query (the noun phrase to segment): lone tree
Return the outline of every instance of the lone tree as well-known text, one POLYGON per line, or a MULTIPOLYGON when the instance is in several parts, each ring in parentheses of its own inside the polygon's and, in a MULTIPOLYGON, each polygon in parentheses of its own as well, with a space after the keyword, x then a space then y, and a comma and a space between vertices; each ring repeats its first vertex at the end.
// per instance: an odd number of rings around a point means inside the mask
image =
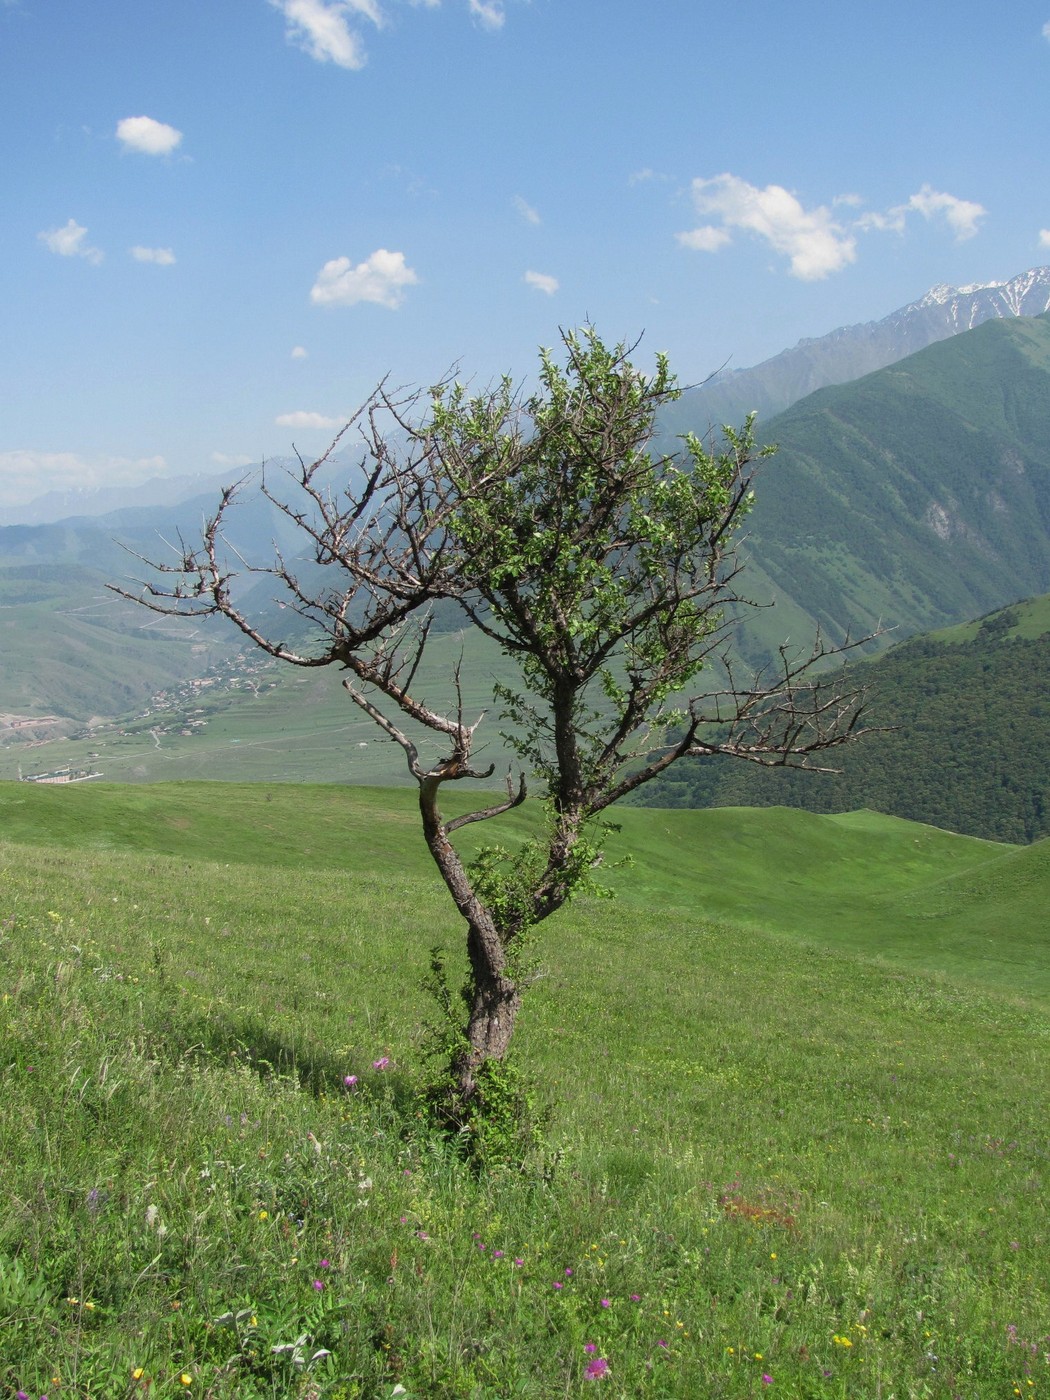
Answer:
POLYGON ((631 345, 606 346, 589 327, 562 335, 564 364, 542 351, 536 391, 517 390, 508 377, 478 396, 450 378, 425 392, 393 393, 381 384, 322 457, 293 471, 279 493, 263 480, 264 497, 296 528, 305 546, 299 562, 246 563, 225 543, 224 528, 243 483, 226 489, 200 541, 137 591, 116 590, 163 614, 225 616, 262 651, 298 667, 340 666, 350 699, 403 751, 417 787, 424 839, 467 928, 466 1022, 453 1057, 453 1093, 461 1116, 483 1097, 485 1073, 507 1052, 522 999, 519 951, 527 932, 570 900, 601 858, 602 812, 685 756, 730 755, 750 762, 818 767, 820 756, 860 734, 861 697, 827 680, 826 657, 847 649, 817 642, 802 656, 782 649, 775 669, 743 679, 728 650, 742 603, 733 541, 751 506, 753 464, 776 449, 755 449, 751 419, 713 452, 691 433, 672 454, 652 451, 656 413, 680 393, 663 355, 648 376, 630 363, 631 345), (440 811, 443 784, 491 776, 473 758, 481 716, 465 717, 457 667, 454 703, 446 710, 427 702, 417 684, 437 604, 483 634, 517 667, 516 685, 495 687, 508 743, 524 767, 501 799, 448 820, 440 811), (513 855, 492 846, 466 862, 451 839, 463 826, 497 818, 526 801, 527 772, 547 799, 543 833, 513 855), (246 576, 268 574, 300 621, 301 642, 280 641, 257 621, 244 602, 246 576), (324 483, 329 455, 352 427, 364 450, 351 484, 336 495, 324 483), (441 744, 439 761, 424 761, 415 737, 427 729, 441 744), (694 694, 704 668, 717 677, 710 688, 694 694))

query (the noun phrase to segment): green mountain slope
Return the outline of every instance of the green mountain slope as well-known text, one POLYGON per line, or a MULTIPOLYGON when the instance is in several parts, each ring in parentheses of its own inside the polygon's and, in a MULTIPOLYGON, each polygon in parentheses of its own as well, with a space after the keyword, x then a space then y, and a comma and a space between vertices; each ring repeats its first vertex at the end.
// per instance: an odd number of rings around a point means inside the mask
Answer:
MULTIPOLYGON (((1050 318, 1043 316, 987 323, 849 385, 819 391, 767 424, 761 436, 779 442, 781 450, 760 478, 749 547, 781 596, 807 611, 831 636, 868 631, 880 624, 908 633, 974 617, 1018 597, 1050 589, 1050 318)), ((757 622, 769 643, 779 636, 775 612, 757 622)))
POLYGON ((866 807, 957 831, 1007 841, 1029 841, 1050 834, 1050 596, 1042 596, 991 614, 976 622, 907 640, 880 657, 853 668, 852 677, 868 686, 871 722, 889 729, 835 755, 840 774, 825 775, 717 761, 684 763, 637 795, 640 803, 665 806, 784 805, 828 813, 866 807))

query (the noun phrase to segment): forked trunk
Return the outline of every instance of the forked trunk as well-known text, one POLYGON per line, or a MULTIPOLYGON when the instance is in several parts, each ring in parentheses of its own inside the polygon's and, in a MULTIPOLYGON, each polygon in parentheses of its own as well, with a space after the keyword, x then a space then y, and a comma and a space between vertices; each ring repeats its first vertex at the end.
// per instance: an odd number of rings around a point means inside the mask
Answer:
POLYGON ((460 1098, 465 1104, 475 1095, 478 1069, 488 1060, 502 1058, 508 1049, 521 1000, 516 982, 506 975, 506 951, 489 909, 476 895, 457 852, 448 837, 437 806, 438 776, 429 774, 420 785, 420 804, 425 838, 432 855, 455 902, 468 925, 468 950, 473 986, 473 998, 467 1026, 467 1041, 454 1066, 460 1098))

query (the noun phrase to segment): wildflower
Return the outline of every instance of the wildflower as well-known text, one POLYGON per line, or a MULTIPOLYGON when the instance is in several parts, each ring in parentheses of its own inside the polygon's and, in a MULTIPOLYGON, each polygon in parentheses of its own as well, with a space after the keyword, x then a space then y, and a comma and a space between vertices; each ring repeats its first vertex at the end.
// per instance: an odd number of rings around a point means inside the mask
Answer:
POLYGON ((773 1383, 773 1377, 767 1373, 763 1373, 761 1380, 763 1385, 769 1385, 773 1383))
POLYGON ((258 1220, 265 1221, 269 1219, 268 1213, 264 1208, 258 1212, 258 1220))
POLYGON ((515 1267, 521 1268, 524 1264, 524 1260, 521 1258, 515 1258, 514 1263, 515 1267))
POLYGON ((601 1308, 607 1308, 611 1306, 611 1299, 604 1298, 600 1300, 601 1308))
POLYGON ((562 1281, 558 1280, 553 1283, 554 1290, 559 1290, 563 1289, 564 1285, 562 1281))
POLYGON ((188 1373, 184 1372, 179 1377, 179 1382, 185 1387, 189 1387, 192 1383, 192 1378, 188 1373))
POLYGON ((504 1251, 500 1250, 496 1250, 493 1254, 493 1258, 500 1258, 504 1257, 504 1251))
POLYGON ((312 1287, 317 1291, 322 1291, 325 1285, 320 1279, 314 1279, 312 1287))
POLYGON ((384 1070, 389 1066, 390 1062, 389 1057, 383 1056, 372 1063, 372 1068, 376 1070, 384 1070))
POLYGON ((330 1261, 326 1259, 322 1259, 319 1263, 319 1268, 323 1269, 327 1269, 331 1267, 330 1261))
POLYGON ((566 1268, 564 1271, 566 1277, 571 1277, 574 1271, 570 1268, 566 1268))
POLYGON ((357 1083, 359 1078, 355 1075, 346 1075, 343 1080, 344 1084, 347 1088, 353 1088, 357 1083))
POLYGON ((596 1357, 589 1362, 584 1371, 584 1377, 588 1379, 599 1379, 603 1378, 607 1375, 609 1367, 608 1361, 604 1358, 596 1357))
POLYGON ((641 1299, 640 1295, 636 1293, 632 1293, 630 1296, 630 1301, 635 1302, 639 1302, 641 1299))
POLYGON ((848 1337, 835 1334, 832 1339, 835 1344, 847 1348, 852 1347, 853 1343, 848 1337))
POLYGON ((664 1349, 669 1349, 669 1343, 665 1340, 657 1340, 657 1346, 664 1349))
POLYGON ((584 1347, 585 1353, 592 1354, 597 1351, 597 1345, 592 1342, 587 1342, 584 1347))
POLYGON ((144 1368, 138 1367, 132 1371, 132 1379, 136 1381, 142 1379, 144 1372, 144 1368))

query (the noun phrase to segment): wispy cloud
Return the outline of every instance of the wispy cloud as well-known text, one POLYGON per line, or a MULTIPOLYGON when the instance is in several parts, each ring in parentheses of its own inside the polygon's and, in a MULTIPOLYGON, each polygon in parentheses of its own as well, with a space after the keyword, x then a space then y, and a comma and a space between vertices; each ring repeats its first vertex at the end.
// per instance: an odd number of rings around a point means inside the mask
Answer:
POLYGON ((296 345, 291 352, 291 358, 297 360, 301 360, 308 357, 308 352, 306 348, 300 345, 296 345))
POLYGON ((397 309, 403 302, 405 288, 418 283, 417 273, 406 264, 404 253, 380 248, 355 267, 347 256, 328 261, 322 268, 310 293, 311 302, 320 305, 340 305, 351 306, 363 301, 397 309))
POLYGON ((103 262, 104 254, 100 249, 88 245, 86 241, 88 230, 70 218, 66 225, 60 228, 42 231, 37 236, 51 252, 64 257, 82 257, 94 266, 103 262))
POLYGON ((529 286, 548 295, 553 295, 559 288, 559 281, 554 276, 533 271, 525 271, 523 279, 529 286))
POLYGON ((0 452, 0 504, 20 506, 49 491, 76 490, 136 484, 150 477, 166 475, 167 464, 163 456, 133 458, 118 456, 85 456, 75 452, 45 452, 27 449, 0 452))
POLYGON ((803 280, 819 280, 851 263, 857 254, 855 237, 838 222, 827 206, 806 209, 794 194, 777 184, 759 188, 726 172, 710 179, 693 179, 692 188, 693 203, 700 217, 717 220, 677 235, 681 245, 695 250, 713 252, 729 244, 734 230, 744 230, 766 241, 777 252, 789 258, 791 275, 803 280))
POLYGON ((362 68, 366 60, 363 44, 358 31, 351 27, 351 20, 361 17, 378 27, 384 20, 375 0, 270 0, 271 4, 284 15, 287 23, 287 38, 318 62, 331 62, 342 68, 352 70, 362 68))
POLYGON ((130 254, 136 261, 164 266, 169 266, 175 264, 177 260, 172 249, 163 247, 150 247, 135 245, 129 249, 130 254))
POLYGON ((942 214, 959 242, 973 237, 978 231, 978 224, 988 211, 978 203, 959 198, 950 194, 936 191, 928 184, 924 184, 918 192, 910 197, 907 207, 918 212, 928 221, 942 214))
POLYGON ((1042 248, 1050 248, 1050 229, 1043 228, 1039 232, 1039 246, 1042 248))
POLYGON ((275 420, 276 425, 284 427, 311 429, 331 429, 341 427, 346 421, 346 417, 333 417, 316 412, 300 410, 279 415, 275 420))
POLYGON ((220 466, 242 468, 253 464, 253 460, 250 456, 242 454, 228 454, 213 450, 211 454, 211 460, 220 466))
POLYGON ((179 146, 183 138, 183 133, 174 127, 147 116, 123 118, 117 125, 116 135, 126 149, 153 156, 170 154, 179 146))
POLYGON ((542 222, 540 216, 536 209, 532 206, 520 195, 515 195, 513 201, 514 206, 517 211, 526 222, 533 225, 538 225, 542 222))
POLYGON ((1043 38, 1050 41, 1050 22, 1043 25, 1041 32, 1043 38))
POLYGON ((856 221, 856 227, 865 231, 875 230, 904 233, 910 213, 918 213, 929 222, 942 215, 958 241, 963 241, 977 234, 979 221, 988 213, 982 205, 943 192, 935 191, 929 184, 925 184, 904 203, 890 207, 886 212, 870 211, 861 214, 856 221))
POLYGON ((505 14, 502 0, 469 0, 469 7, 471 15, 475 17, 484 28, 494 31, 501 29, 505 22, 505 14))

